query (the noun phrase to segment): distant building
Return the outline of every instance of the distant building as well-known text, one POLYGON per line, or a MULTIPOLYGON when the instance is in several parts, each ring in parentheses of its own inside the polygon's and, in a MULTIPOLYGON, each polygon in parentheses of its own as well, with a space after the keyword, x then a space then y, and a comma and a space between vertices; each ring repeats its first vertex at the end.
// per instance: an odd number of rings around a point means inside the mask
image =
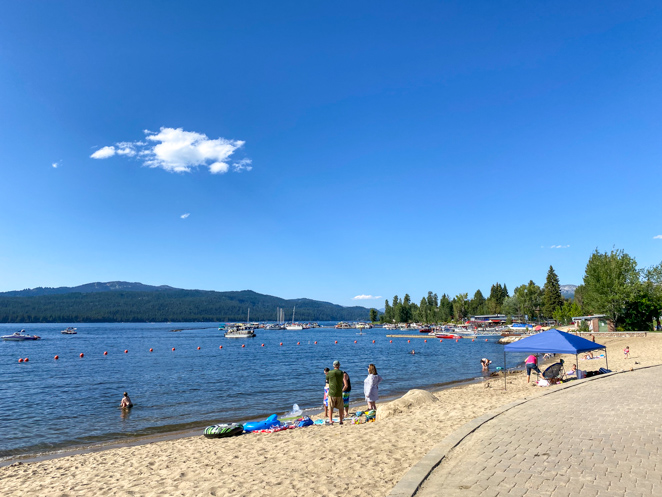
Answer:
POLYGON ((572 317, 573 322, 578 329, 583 321, 585 321, 588 323, 589 331, 594 332, 614 332, 615 328, 614 324, 611 320, 607 319, 607 315, 592 315, 586 316, 572 317))
POLYGON ((470 317, 470 321, 474 322, 487 323, 505 323, 508 319, 506 315, 500 314, 493 315, 479 315, 470 317))

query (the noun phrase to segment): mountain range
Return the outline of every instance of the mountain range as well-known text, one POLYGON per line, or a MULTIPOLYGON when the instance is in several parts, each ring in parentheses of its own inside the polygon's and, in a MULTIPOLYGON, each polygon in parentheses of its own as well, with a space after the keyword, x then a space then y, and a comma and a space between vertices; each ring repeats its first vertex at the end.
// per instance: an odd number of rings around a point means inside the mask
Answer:
POLYGON ((242 321, 247 319, 248 309, 252 321, 276 320, 277 307, 284 309, 286 319, 290 321, 292 311, 296 305, 295 321, 369 320, 369 309, 360 306, 346 307, 326 302, 309 299, 286 299, 257 293, 251 290, 223 292, 179 289, 168 286, 153 286, 136 283, 115 281, 105 283, 97 282, 74 287, 38 288, 0 293, 0 322, 40 323, 113 322, 204 322, 242 321))

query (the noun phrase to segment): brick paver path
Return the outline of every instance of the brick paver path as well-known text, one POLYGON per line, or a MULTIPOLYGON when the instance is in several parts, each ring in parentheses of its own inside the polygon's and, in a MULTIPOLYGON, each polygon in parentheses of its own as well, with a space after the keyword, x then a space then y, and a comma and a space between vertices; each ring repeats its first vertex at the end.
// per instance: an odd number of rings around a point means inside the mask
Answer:
POLYGON ((508 496, 547 497, 613 497, 662 496, 662 368, 655 367, 599 379, 530 401, 502 414, 479 428, 450 453, 423 484, 416 497, 485 497, 508 496))

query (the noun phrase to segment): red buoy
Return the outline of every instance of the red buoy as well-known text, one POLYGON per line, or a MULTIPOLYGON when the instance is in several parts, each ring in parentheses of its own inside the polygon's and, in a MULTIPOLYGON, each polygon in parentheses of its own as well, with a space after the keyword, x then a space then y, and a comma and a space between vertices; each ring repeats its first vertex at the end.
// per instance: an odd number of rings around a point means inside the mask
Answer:
POLYGON ((126 355, 128 353, 128 349, 125 349, 124 352, 126 355))
POLYGON ((335 341, 335 344, 339 343, 337 342, 339 341, 335 341))
POLYGON ((297 345, 300 345, 300 342, 297 342, 297 345))
POLYGON ((317 344, 317 341, 315 341, 314 344, 317 344))
MULTIPOLYGON (((220 347, 219 345, 219 349, 223 349, 223 348, 222 344, 220 347)), ((151 349, 150 350, 151 352, 151 349)))
POLYGON ((201 350, 201 347, 199 346, 198 345, 197 350, 201 350))
POLYGON ((59 358, 58 354, 57 356, 56 354, 54 357, 55 360, 58 360, 59 358))
POLYGON ((489 339, 485 339, 486 343, 488 340, 489 339))
POLYGON ((472 342, 476 341, 474 340, 476 339, 472 339, 472 342))
POLYGON ((284 343, 280 342, 280 346, 284 345, 282 344, 284 343))
POLYGON ((29 360, 30 359, 26 357, 25 359, 24 357, 24 362, 28 362, 29 360))
POLYGON ((107 351, 104 351, 103 355, 105 356, 108 355, 107 351))
POLYGON ((372 342, 374 345, 375 341, 375 340, 373 340, 372 342))
POLYGON ((390 343, 393 343, 392 339, 391 341, 390 339, 390 343))
POLYGON ((456 339, 457 340, 455 340, 457 344, 458 342, 460 341, 456 339))
POLYGON ((83 358, 84 356, 83 352, 82 354, 81 352, 79 355, 80 358, 83 358))
POLYGON ((439 341, 440 343, 443 342, 443 339, 440 339, 439 341))
POLYGON ((245 344, 242 344, 242 348, 245 348, 245 344))
POLYGON ((153 352, 153 348, 150 348, 149 351, 152 352, 153 352))
MULTIPOLYGON (((356 344, 357 342, 355 339, 354 343, 356 344)), ((337 342, 336 341, 336 343, 337 343, 337 342)))
POLYGON ((263 347, 266 345, 264 343, 260 345, 263 347))
POLYGON ((175 348, 173 346, 172 351, 175 351, 175 348))
POLYGON ((427 343, 427 339, 425 339, 424 342, 427 343))
POLYGON ((407 340, 407 343, 410 343, 410 340, 407 340))
POLYGON ((23 361, 23 358, 19 358, 18 361, 20 363, 24 362, 23 361))

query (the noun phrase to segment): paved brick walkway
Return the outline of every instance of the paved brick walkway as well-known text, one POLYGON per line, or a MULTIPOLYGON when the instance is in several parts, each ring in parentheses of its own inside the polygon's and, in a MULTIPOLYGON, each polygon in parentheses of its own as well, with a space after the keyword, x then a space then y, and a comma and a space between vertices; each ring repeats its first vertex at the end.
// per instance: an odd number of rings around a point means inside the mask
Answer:
POLYGON ((449 454, 423 484, 416 497, 487 497, 508 496, 547 497, 613 497, 662 496, 662 368, 656 367, 604 378, 533 400, 504 413, 479 428, 449 454))

